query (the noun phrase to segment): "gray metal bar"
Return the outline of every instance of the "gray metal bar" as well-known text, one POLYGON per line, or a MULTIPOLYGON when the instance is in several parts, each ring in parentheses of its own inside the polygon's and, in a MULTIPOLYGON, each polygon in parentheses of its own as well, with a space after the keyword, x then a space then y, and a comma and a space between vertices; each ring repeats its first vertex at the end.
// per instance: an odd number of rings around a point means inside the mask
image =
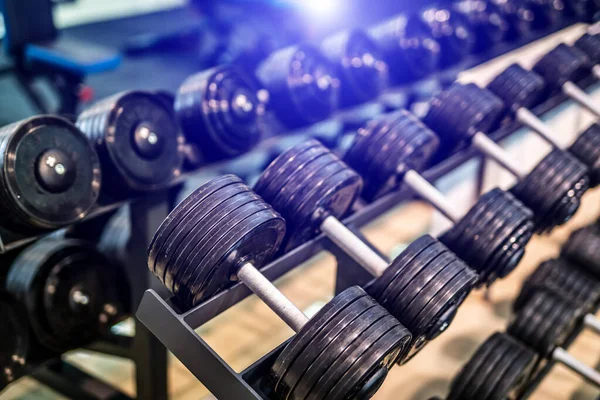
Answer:
POLYGON ((591 314, 586 314, 583 320, 584 326, 594 331, 595 333, 600 334, 600 321, 595 315, 591 314))
POLYGON ((527 176, 528 172, 523 169, 506 151, 482 132, 476 133, 472 139, 472 145, 486 155, 493 159, 520 180, 521 180, 527 176))
POLYGON ((573 100, 581 106, 593 114, 597 117, 600 117, 600 105, 595 102, 591 96, 590 96, 578 86, 572 82, 568 81, 562 87, 563 92, 573 100))
POLYGON ((540 135, 541 138, 554 147, 560 149, 564 149, 564 147, 554 139, 554 134, 551 128, 539 118, 529 110, 523 107, 522 107, 517 110, 516 115, 516 119, 523 124, 535 132, 540 135))
POLYGON ((462 218, 462 215, 457 211, 454 208, 449 202, 447 198, 433 185, 414 170, 410 170, 405 174, 403 183, 407 185, 415 192, 424 199, 426 200, 451 221, 455 224, 462 218))
POLYGON ((600 373, 594 369, 584 364, 580 361, 575 358, 562 348, 558 347, 553 351, 552 356, 553 359, 561 363, 600 389, 600 373))

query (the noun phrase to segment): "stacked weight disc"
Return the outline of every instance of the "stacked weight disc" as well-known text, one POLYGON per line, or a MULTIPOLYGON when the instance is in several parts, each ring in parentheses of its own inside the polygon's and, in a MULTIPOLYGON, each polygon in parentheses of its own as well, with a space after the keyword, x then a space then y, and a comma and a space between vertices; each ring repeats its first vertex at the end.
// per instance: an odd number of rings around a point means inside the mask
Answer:
POLYGON ((577 137, 577 138, 568 151, 588 166, 589 170, 590 187, 597 187, 600 183, 600 125, 594 123, 577 137))
POLYGON ((446 400, 493 400, 518 398, 534 369, 537 358, 536 353, 506 333, 495 333, 486 340, 476 351, 469 361, 461 370, 452 383, 450 393, 446 400))
POLYGON ((592 273, 596 277, 600 276, 600 236, 597 228, 593 226, 577 229, 570 236, 563 246, 562 253, 566 258, 575 262, 592 273))
POLYGON ((576 82, 589 75, 590 60, 586 54, 577 48, 571 47, 563 43, 559 45, 542 57, 534 66, 534 71, 541 75, 549 86, 551 84, 553 89, 558 90, 568 81, 576 82))

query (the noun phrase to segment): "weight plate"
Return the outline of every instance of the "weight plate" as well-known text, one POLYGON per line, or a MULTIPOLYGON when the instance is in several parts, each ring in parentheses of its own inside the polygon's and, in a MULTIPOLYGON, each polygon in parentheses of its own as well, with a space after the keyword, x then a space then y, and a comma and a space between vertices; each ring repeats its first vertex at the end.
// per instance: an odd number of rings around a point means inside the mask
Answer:
POLYGON ((264 113, 266 104, 258 96, 260 89, 254 80, 236 67, 230 66, 219 66, 191 76, 184 81, 178 90, 175 102, 175 110, 182 127, 189 141, 195 143, 205 158, 216 159, 235 156, 243 153, 254 147, 260 141, 265 129, 264 113))
POLYGON ((241 183, 241 180, 232 175, 225 175, 214 179, 201 186, 192 193, 175 207, 161 224, 154 236, 150 244, 148 252, 149 269, 164 283, 164 272, 168 263, 168 258, 172 252, 173 246, 178 246, 181 241, 173 239, 173 235, 183 233, 179 228, 185 221, 189 221, 190 217, 195 215, 196 209, 203 204, 203 200, 208 196, 226 186, 241 183), (162 253, 165 249, 166 253, 162 253))
POLYGON ((274 382, 274 390, 278 394, 281 379, 285 376, 289 367, 294 361, 298 355, 302 354, 315 337, 320 334, 322 328, 330 321, 337 317, 345 308, 367 295, 363 289, 357 286, 353 286, 343 291, 322 307, 290 341, 277 358, 271 368, 271 375, 274 382))
POLYGON ((589 69, 590 61, 586 54, 580 50, 561 43, 545 55, 534 65, 533 70, 542 76, 547 83, 553 86, 555 90, 559 90, 568 81, 577 81, 589 74, 589 69))
POLYGON ((580 265, 586 269, 596 277, 600 277, 600 236, 595 227, 586 227, 573 231, 563 246, 561 253, 562 255, 580 265))
POLYGON ((568 150, 571 153, 586 165, 589 169, 590 187, 597 187, 600 183, 600 125, 594 123, 590 127, 580 134, 568 150))
POLYGON ((101 178, 100 165, 97 154, 80 131, 67 120, 53 116, 37 116, 0 128, 0 144, 4 150, 0 159, 1 173, 0 205, 2 209, 0 219, 7 228, 27 233, 56 229, 79 221, 85 217, 95 205, 99 194, 101 178))
POLYGON ((323 54, 337 69, 337 75, 340 79, 340 104, 342 108, 362 103, 375 98, 387 87, 389 78, 388 67, 383 59, 380 49, 365 31, 358 29, 353 29, 340 32, 328 37, 321 43, 321 50, 323 54))
POLYGON ((502 377, 494 385, 488 398, 490 400, 499 400, 520 398, 521 395, 533 372, 537 359, 535 352, 515 340, 515 345, 520 348, 519 356, 515 359, 502 377))
POLYGON ((538 105, 544 100, 546 88, 543 78, 534 72, 526 69, 515 63, 509 66, 489 83, 487 87, 490 91, 503 100, 506 105, 513 113, 518 111, 521 108, 531 109, 538 105))
POLYGON ((580 38, 575 41, 574 46, 580 50, 587 55, 590 60, 591 64, 596 64, 600 63, 600 38, 596 35, 591 35, 585 32, 580 38))
POLYGON ((480 378, 480 385, 477 391, 478 398, 483 399, 488 399, 495 393, 496 387, 509 371, 511 367, 521 356, 521 348, 515 340, 509 340, 507 346, 503 352, 490 373, 480 378))
POLYGON ((89 343, 99 337, 129 313, 129 289, 124 272, 113 265, 94 249, 94 245, 78 240, 58 240, 50 237, 40 241, 24 250, 13 262, 7 277, 7 290, 26 306, 30 324, 39 342, 44 346, 57 352, 63 352, 89 343))
POLYGON ((507 245, 507 247, 503 247, 498 250, 490 262, 492 265, 496 265, 500 268, 494 270, 498 279, 503 279, 516 268, 525 253, 525 247, 532 237, 535 227, 532 221, 528 219, 512 234, 512 240, 507 245))
POLYGON ((475 43, 473 51, 477 53, 485 51, 493 47, 503 40, 508 33, 509 27, 507 22, 503 17, 498 8, 493 2, 476 2, 464 0, 452 3, 452 7, 455 11, 465 15, 475 35, 475 43))
POLYGON ((12 296, 7 293, 2 292, 0 295, 0 317, 2 320, 0 327, 0 336, 2 339, 0 342, 0 390, 4 389, 6 386, 24 374, 24 366, 28 356, 29 350, 29 330, 27 322, 26 312, 23 308, 12 296))
POLYGON ((446 66, 451 65, 461 60, 470 53, 475 43, 475 35, 466 19, 462 14, 458 13, 453 10, 444 8, 438 4, 421 12, 421 18, 428 26, 433 38, 440 43, 440 66, 446 66))
POLYGON ((486 364, 487 359, 494 349, 502 343, 506 334, 497 332, 492 335, 483 343, 479 346, 473 355, 461 370, 452 382, 449 395, 448 394, 447 400, 456 400, 469 399, 466 396, 466 392, 471 387, 471 383, 480 372, 482 367, 486 364))
MULTIPOLYGON (((252 263, 256 268, 260 268, 269 261, 278 248, 285 234, 285 220, 269 207, 238 223, 228 234, 223 236, 223 240, 218 243, 203 261, 201 265, 215 266, 208 276, 199 275, 191 287, 195 289, 193 304, 197 304, 221 290, 230 283, 226 281, 236 272, 238 267, 246 262, 252 263), (198 284, 202 282, 202 287, 198 284)), ((235 220, 230 222, 235 225, 235 220)))
MULTIPOLYGON (((338 359, 348 355, 346 351, 352 348, 354 341, 358 338, 368 337, 373 328, 379 324, 386 323, 391 324, 395 322, 382 307, 377 306, 372 299, 363 298, 370 301, 356 302, 342 311, 340 318, 323 327, 320 332, 312 343, 310 348, 296 358, 295 362, 289 368, 284 380, 289 390, 280 394, 280 398, 304 399, 322 377, 326 373, 331 374, 337 371, 332 367, 338 359)), ((324 396, 316 395, 323 398, 324 396)))
POLYGON ((85 133, 89 140, 97 149, 100 155, 104 174, 105 189, 118 193, 119 189, 114 186, 122 181, 121 188, 125 186, 135 190, 149 190, 161 187, 180 175, 183 158, 184 139, 179 129, 173 110, 165 106, 164 102, 151 93, 142 91, 127 91, 100 101, 82 112, 78 117, 77 126, 85 133))
POLYGON ((508 2, 501 0, 494 0, 493 3, 497 6, 499 11, 508 24, 508 30, 505 35, 505 41, 511 41, 531 35, 533 27, 533 12, 530 4, 523 2, 508 2))

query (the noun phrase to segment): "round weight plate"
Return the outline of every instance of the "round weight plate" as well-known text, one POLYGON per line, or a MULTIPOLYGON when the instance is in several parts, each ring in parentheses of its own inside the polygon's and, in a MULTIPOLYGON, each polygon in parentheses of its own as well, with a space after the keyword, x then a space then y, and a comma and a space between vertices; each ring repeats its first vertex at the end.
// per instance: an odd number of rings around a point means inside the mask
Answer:
POLYGON ((600 277, 600 236, 594 227, 586 227, 573 231, 562 248, 562 255, 582 266, 596 277, 600 277))
POLYGON ((577 81, 589 74, 589 69, 590 61, 586 54, 580 50, 561 43, 545 55, 534 65, 533 70, 542 76, 547 83, 552 85, 557 91, 568 81, 577 81))
POLYGON ((576 213, 579 208, 583 194, 589 189, 589 179, 587 172, 582 164, 574 165, 574 172, 570 173, 559 189, 564 195, 559 202, 557 202, 550 212, 551 216, 557 223, 561 221, 567 222, 576 213))
POLYGON ((440 66, 447 66, 457 62, 470 53, 475 43, 475 35, 464 15, 458 13, 453 10, 439 7, 441 5, 436 5, 423 11, 421 15, 423 21, 428 25, 433 38, 439 42, 440 46, 440 66))
POLYGON ((499 400, 520 398, 521 395, 533 372, 537 359, 536 354, 530 349, 515 341, 515 343, 521 349, 518 357, 514 360, 501 378, 497 380, 492 388, 488 400, 499 400))
POLYGON ((487 88, 497 96, 503 100, 506 105, 512 112, 516 112, 523 107, 527 109, 533 108, 542 102, 545 95, 545 83, 542 77, 532 71, 526 69, 515 63, 508 67, 488 84, 487 88))
POLYGON ((389 314, 381 307, 376 307, 376 303, 370 297, 365 297, 346 308, 334 319, 324 326, 304 352, 297 357, 293 364, 289 367, 288 372, 283 378, 284 385, 279 387, 286 387, 286 391, 277 394, 282 398, 304 398, 310 392, 314 385, 328 369, 333 362, 344 355, 345 351, 350 347, 356 338, 368 334, 370 328, 379 322, 388 320, 389 314))
POLYGON ((585 53, 593 64, 597 64, 600 63, 600 38, 596 35, 591 35, 585 32, 580 38, 575 41, 574 46, 585 53))
POLYGON ((507 332, 541 354, 545 357, 551 349, 548 348, 544 338, 539 336, 542 331, 544 324, 552 312, 552 308, 555 304, 553 296, 545 292, 538 292, 522 307, 519 313, 515 314, 507 328, 507 332))
POLYGON ((175 105, 177 116, 189 141, 198 145, 200 150, 205 157, 212 159, 235 156, 244 153, 256 145, 262 136, 265 126, 263 119, 265 108, 264 102, 259 99, 258 94, 260 89, 254 80, 236 67, 228 66, 219 66, 203 72, 193 75, 185 80, 178 90, 175 105))
MULTIPOLYGON (((76 125, 87 135, 90 142, 98 148, 100 155, 107 158, 102 160, 104 169, 111 173, 111 168, 115 168, 120 177, 128 187, 137 190, 149 190, 160 187, 180 175, 183 158, 184 139, 180 131, 172 109, 165 106, 164 102, 151 93, 140 91, 129 91, 111 97, 101 101, 80 114, 76 125)), ((115 177, 105 174, 104 181, 115 187, 115 177)))
POLYGON ((478 398, 483 399, 489 399, 490 396, 495 393, 496 387, 509 371, 512 365, 520 358, 522 350, 516 341, 512 340, 508 340, 507 346, 490 373, 480 379, 480 385, 477 391, 478 398))
POLYGON ((568 150, 572 154, 585 164, 589 168, 590 184, 591 187, 597 187, 600 183, 600 125, 596 124, 592 124, 589 128, 582 132, 568 150))
POLYGON ((3 156, 0 161, 2 169, 0 198, 3 210, 1 219, 8 228, 27 232, 54 229, 77 222, 87 215, 96 203, 99 193, 101 176, 98 156, 85 137, 74 125, 62 118, 51 116, 39 116, 18 122, 0 129, 0 141, 3 145, 3 156))
POLYGON ((271 375, 273 379, 275 392, 278 392, 281 378, 285 376, 289 367, 299 355, 303 353, 307 347, 320 332, 322 328, 341 313, 347 307, 367 295, 365 291, 358 286, 354 286, 347 289, 336 296, 315 314, 307 323, 290 341, 277 358, 271 368, 271 375))
POLYGON ((0 336, 2 339, 0 342, 0 391, 24 373, 24 365, 27 359, 29 348, 29 331, 27 323, 26 312, 21 305, 13 297, 6 293, 0 293, 0 317, 3 321, 0 325, 0 336))
POLYGON ((516 268, 525 253, 525 248, 530 239, 532 238, 535 226, 531 220, 527 219, 516 231, 511 234, 512 239, 507 242, 505 246, 499 248, 490 263, 492 265, 499 266, 494 271, 497 279, 503 279, 516 268))
POLYGON ((112 264, 96 251, 93 245, 77 240, 59 240, 48 238, 36 243, 25 250, 15 259, 7 277, 7 290, 26 305, 31 326, 39 342, 46 347, 58 352, 62 352, 79 347, 96 339, 127 315, 129 302, 128 285, 123 272, 112 264))

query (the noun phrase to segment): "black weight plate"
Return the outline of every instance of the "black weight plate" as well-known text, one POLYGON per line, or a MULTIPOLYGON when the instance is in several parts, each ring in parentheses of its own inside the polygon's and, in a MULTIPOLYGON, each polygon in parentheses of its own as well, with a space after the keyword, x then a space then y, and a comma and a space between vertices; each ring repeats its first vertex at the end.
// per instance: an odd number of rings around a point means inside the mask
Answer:
POLYGON ((596 277, 600 277, 600 236, 594 227, 586 227, 573 231, 563 246, 561 253, 567 258, 577 263, 586 269, 596 277))
POLYGON ((576 47, 585 53, 593 64, 596 64, 600 63, 600 37, 597 35, 593 35, 585 33, 575 41, 574 46, 576 47))
POLYGON ((523 345, 515 341, 516 345, 520 348, 520 352, 518 356, 512 363, 501 379, 497 380, 488 398, 490 400, 499 400, 519 398, 533 371, 537 358, 535 352, 523 345))
POLYGON ((394 303, 398 296, 415 276, 421 271, 426 268, 430 261, 448 250, 440 242, 428 243, 430 237, 425 236, 426 239, 418 243, 416 241, 404 252, 392 262, 391 266, 387 268, 385 272, 376 282, 373 288, 373 293, 377 293, 376 299, 381 304, 388 309, 392 309, 394 303), (386 273, 389 269, 390 273, 386 273))
POLYGON ((2 339, 0 342, 0 391, 24 373, 24 366, 28 356, 30 340, 26 314, 24 307, 8 294, 4 292, 0 294, 0 317, 2 321, 0 325, 0 336, 2 339))
POLYGON ((198 276, 191 286, 195 290, 193 304, 197 304, 203 300, 215 294, 229 284, 229 280, 241 263, 248 262, 259 268, 269 261, 278 248, 283 239, 285 232, 285 220, 269 207, 239 222, 231 221, 236 226, 223 236, 200 265, 214 266, 213 270, 209 272, 209 276, 204 276, 204 272, 209 270, 204 268, 202 274, 198 276), (201 287, 198 283, 204 283, 201 287))
POLYGON ((580 134, 568 150, 571 153, 581 161, 589 168, 590 184, 591 187, 597 187, 600 183, 600 125, 593 123, 590 127, 580 134))
MULTIPOLYGON (((310 399, 314 400, 329 399, 330 391, 344 378, 344 374, 360 365, 361 356, 370 349, 381 350, 375 344, 392 329, 399 328, 395 338, 395 343, 385 349, 385 355, 390 357, 386 360, 385 368, 389 368, 397 357, 404 343, 406 343, 406 338, 410 336, 394 317, 386 313, 385 317, 374 316, 373 318, 366 316, 365 321, 368 327, 366 330, 358 332, 344 332, 344 336, 348 335, 352 341, 344 347, 343 351, 333 357, 328 357, 318 364, 322 373, 318 374, 316 382, 308 390, 304 389, 307 385, 298 386, 304 390, 294 392, 291 399, 310 399)), ((347 382, 344 389, 351 392, 359 382, 347 382)), ((373 364, 365 362, 365 367, 371 369, 373 364)))
MULTIPOLYGON (((382 337, 373 344, 364 344, 362 348, 366 350, 347 371, 331 390, 327 395, 327 399, 338 400, 342 400, 350 398, 355 394, 362 390, 365 384, 382 369, 387 376, 387 372, 397 358, 398 354, 402 353, 404 347, 409 340, 410 335, 404 327, 398 324, 391 329, 382 337)), ((365 396, 367 399, 373 395, 383 382, 381 377, 379 385, 370 389, 369 395, 365 396)))
MULTIPOLYGON (((181 253, 181 258, 174 263, 174 267, 181 271, 173 279, 173 291, 185 304, 189 305, 191 294, 197 292, 197 284, 201 287, 208 283, 206 275, 213 265, 206 263, 205 261, 227 237, 233 237, 236 224, 261 211, 265 210, 270 207, 260 199, 254 193, 248 192, 229 201, 225 200, 215 208, 216 214, 213 221, 207 221, 206 234, 200 230, 195 230, 194 234, 198 233, 203 236, 200 240, 195 237, 189 237, 189 250, 181 253)), ((215 286, 221 288, 229 284, 231 276, 235 271, 228 274, 222 274, 217 277, 225 280, 210 282, 215 286)))
POLYGON ((95 205, 99 195, 101 183, 101 170, 97 154, 81 131, 65 119, 53 116, 37 116, 0 128, 0 141, 3 146, 3 154, 0 158, 1 173, 0 198, 0 219, 4 225, 12 229, 28 233, 56 229, 79 221, 86 216, 95 205))
POLYGON ((232 175, 224 175, 224 176, 214 179, 201 186, 197 189, 172 210, 167 217, 162 223, 155 234, 150 244, 148 252, 149 264, 150 269, 160 280, 164 282, 164 275, 165 265, 168 261, 169 254, 168 247, 172 245, 179 246, 179 240, 173 240, 172 236, 180 232, 181 224, 189 219, 189 215, 194 215, 196 208, 203 204, 203 200, 208 196, 222 188, 229 185, 242 183, 240 179, 232 175), (163 249, 167 249, 167 254, 162 253, 163 249))
POLYGON ((354 169, 362 175, 364 175, 368 167, 366 160, 370 159, 364 156, 372 142, 371 137, 388 121, 384 118, 377 117, 368 121, 362 126, 357 131, 354 135, 350 144, 343 155, 343 160, 354 169))
POLYGON ((282 153, 276 158, 269 165, 261 174, 258 180, 254 186, 254 190, 270 204, 293 173, 302 170, 303 166, 322 155, 329 153, 321 143, 314 139, 310 139, 300 143, 282 153))
POLYGON ((181 287, 186 285, 191 276, 196 274, 199 265, 191 264, 186 260, 198 253, 197 247, 206 243, 213 230, 222 226, 222 220, 242 206, 258 200, 258 196, 252 192, 244 185, 238 184, 228 186, 217 191, 203 201, 202 205, 197 208, 194 218, 190 218, 187 224, 180 229, 180 235, 173 236, 173 240, 180 244, 172 252, 172 256, 168 262, 169 267, 165 269, 164 284, 174 293, 179 293, 181 287))
POLYGON ((280 387, 287 390, 277 393, 279 398, 304 398, 311 390, 316 382, 327 372, 330 365, 336 360, 343 357, 344 353, 356 339, 368 334, 373 325, 381 321, 388 321, 389 314, 383 308, 378 306, 371 298, 365 297, 362 301, 358 301, 343 310, 336 319, 324 326, 306 350, 298 356, 292 365, 288 368, 288 372, 283 378, 280 387))
POLYGON ((452 382, 450 392, 446 400, 466 400, 470 399, 466 396, 466 392, 471 387, 471 383, 481 371, 482 366, 484 366, 489 356, 503 341, 506 334, 497 332, 492 335, 483 343, 479 346, 473 355, 461 370, 452 382))
POLYGON ((542 77, 533 71, 527 70, 515 63, 509 66, 492 80, 487 86, 490 91, 503 100, 506 105, 513 112, 517 112, 520 107, 528 109, 535 107, 542 101, 545 94, 545 83, 542 77))
POLYGON ((390 265, 383 273, 380 277, 376 279, 370 289, 370 294, 381 304, 385 306, 383 295, 389 285, 396 279, 399 274, 404 274, 406 266, 411 264, 415 258, 422 252, 426 250, 432 245, 436 245, 436 250, 439 242, 429 235, 423 235, 415 240, 399 255, 392 261, 390 265))
POLYGON ((534 65, 533 70, 544 77, 545 81, 549 84, 553 85, 556 90, 560 89, 567 81, 577 81, 589 74, 589 69, 590 61, 586 54, 580 50, 561 43, 545 55, 534 65))
POLYGON ((527 219, 516 231, 512 233, 513 240, 505 247, 499 248, 490 263, 499 267, 495 271, 497 279, 503 279, 516 268, 525 253, 525 247, 533 235, 535 226, 531 220, 527 219))
POLYGON ((559 189, 564 195, 559 203, 558 201, 550 212, 551 217, 558 223, 566 223, 576 213, 579 208, 583 194, 589 189, 589 179, 587 172, 582 164, 572 166, 574 170, 565 180, 559 189))
POLYGON ((488 374, 485 378, 480 381, 480 386, 477 392, 478 398, 485 400, 495 393, 496 387, 509 371, 511 367, 521 356, 521 348, 515 340, 508 340, 507 346, 497 362, 493 368, 493 372, 488 374))
POLYGON ((543 341, 544 338, 538 336, 554 305, 553 298, 545 293, 540 292, 535 294, 519 312, 513 316, 512 320, 508 326, 507 332, 524 343, 546 357, 548 349, 543 341))
POLYGON ((282 377, 286 374, 289 367, 294 361, 298 355, 302 353, 326 324, 333 319, 347 307, 367 295, 363 289, 357 286, 353 286, 343 291, 322 307, 290 341, 277 358, 271 368, 271 375, 273 379, 275 391, 277 392, 279 383, 282 377))

